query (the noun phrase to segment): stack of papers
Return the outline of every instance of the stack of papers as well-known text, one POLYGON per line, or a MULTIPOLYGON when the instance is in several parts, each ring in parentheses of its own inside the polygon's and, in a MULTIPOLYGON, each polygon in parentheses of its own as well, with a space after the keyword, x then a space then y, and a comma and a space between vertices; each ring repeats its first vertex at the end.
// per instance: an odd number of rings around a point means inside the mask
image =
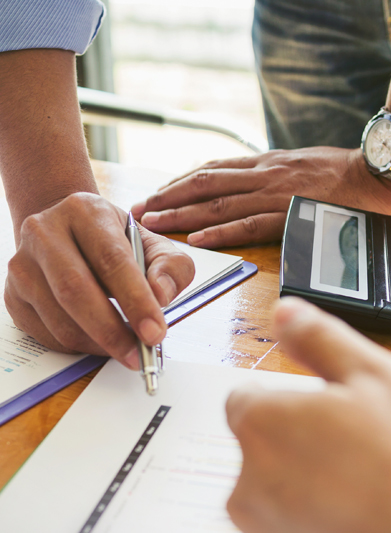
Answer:
POLYGON ((241 268, 243 264, 243 258, 232 255, 216 252, 200 248, 196 248, 177 241, 172 241, 175 246, 192 258, 196 268, 195 276, 191 284, 174 299, 169 305, 164 308, 165 313, 174 308, 180 305, 187 300, 241 268))

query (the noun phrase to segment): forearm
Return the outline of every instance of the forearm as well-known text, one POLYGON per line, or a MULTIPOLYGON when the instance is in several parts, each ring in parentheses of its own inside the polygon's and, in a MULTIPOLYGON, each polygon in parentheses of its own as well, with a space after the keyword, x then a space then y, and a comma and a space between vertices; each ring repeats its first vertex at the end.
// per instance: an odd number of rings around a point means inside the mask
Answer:
POLYGON ((193 264, 186 254, 178 254, 170 242, 143 230, 142 234, 147 272, 147 278, 137 265, 125 234, 127 214, 99 196, 89 161, 82 128, 76 91, 75 58, 72 52, 42 49, 0 54, 0 168, 11 210, 18 249, 8 265, 8 275, 4 295, 6 306, 16 325, 44 345, 56 350, 111 355, 130 368, 137 368, 138 358, 135 335, 149 346, 161 343, 167 328, 160 307, 168 304, 192 280, 193 264), (130 324, 130 330, 109 301, 103 287, 117 300, 130 324), (71 194, 82 191, 96 194, 71 194))
POLYGON ((60 50, 39 49, 35 50, 25 50, 0 54, 0 69, 2 80, 0 86, 0 170, 14 223, 16 240, 18 241, 20 226, 26 217, 55 204, 70 194, 79 191, 98 193, 90 164, 82 127, 76 91, 75 56, 73 52, 60 50))

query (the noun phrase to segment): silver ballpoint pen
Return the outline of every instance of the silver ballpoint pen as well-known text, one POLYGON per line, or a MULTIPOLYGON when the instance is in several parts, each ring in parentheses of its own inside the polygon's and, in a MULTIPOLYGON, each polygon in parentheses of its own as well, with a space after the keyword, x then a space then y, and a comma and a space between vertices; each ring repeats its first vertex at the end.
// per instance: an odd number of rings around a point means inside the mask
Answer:
MULTIPOLYGON (((156 394, 158 387, 158 375, 164 372, 163 348, 160 344, 160 354, 157 353, 157 346, 147 346, 138 339, 138 346, 140 362, 140 373, 145 380, 147 393, 150 395, 156 394)), ((140 234, 131 212, 129 212, 128 221, 126 229, 126 235, 130 242, 135 259, 137 263, 144 275, 146 274, 144 256, 143 246, 140 234)))

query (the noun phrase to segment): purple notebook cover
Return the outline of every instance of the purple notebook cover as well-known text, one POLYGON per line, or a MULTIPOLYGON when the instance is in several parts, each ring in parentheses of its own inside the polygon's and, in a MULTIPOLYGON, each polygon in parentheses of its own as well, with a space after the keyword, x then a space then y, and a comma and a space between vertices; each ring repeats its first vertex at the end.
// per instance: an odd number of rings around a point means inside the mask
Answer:
MULTIPOLYGON (((0 408, 0 426, 55 393, 64 388, 93 370, 103 365, 109 358, 103 357, 91 355, 38 385, 32 389, 0 408)), ((242 267, 222 280, 210 286, 186 301, 181 305, 167 312, 165 316, 167 324, 171 325, 221 294, 257 272, 257 266, 248 262, 243 262, 242 267)))

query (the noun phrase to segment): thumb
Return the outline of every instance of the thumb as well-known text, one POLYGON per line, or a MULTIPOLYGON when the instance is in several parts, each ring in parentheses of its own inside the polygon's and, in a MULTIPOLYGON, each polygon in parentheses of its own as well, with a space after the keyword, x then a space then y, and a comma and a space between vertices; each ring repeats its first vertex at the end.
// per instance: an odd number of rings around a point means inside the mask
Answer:
POLYGON ((343 383, 347 382, 358 373, 370 373, 383 376, 387 374, 391 377, 391 370, 390 353, 365 337, 350 327, 341 320, 298 298, 289 297, 281 300, 274 309, 273 328, 274 336, 280 340, 282 346, 286 353, 327 380, 343 383))

